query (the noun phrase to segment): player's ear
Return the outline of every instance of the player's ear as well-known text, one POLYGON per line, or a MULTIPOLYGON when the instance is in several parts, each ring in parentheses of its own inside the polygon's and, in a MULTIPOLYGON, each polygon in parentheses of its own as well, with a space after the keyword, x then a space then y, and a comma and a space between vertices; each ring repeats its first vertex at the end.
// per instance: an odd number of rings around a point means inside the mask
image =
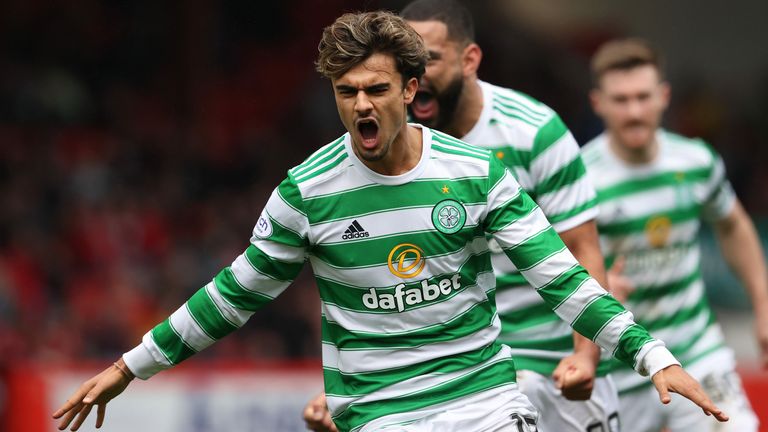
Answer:
POLYGON ((462 67, 464 76, 472 76, 476 74, 482 59, 482 49, 475 43, 470 43, 462 50, 462 67))
POLYGON ((666 81, 662 81, 659 85, 659 89, 664 110, 667 108, 671 97, 671 88, 670 84, 666 81))
POLYGON ((602 108, 601 103, 601 98, 602 94, 600 88, 593 88, 589 93, 589 98, 591 106, 594 112, 600 116, 602 108))
POLYGON ((409 105, 413 100, 418 89, 418 81, 415 77, 411 77, 406 83, 403 90, 404 102, 409 105))

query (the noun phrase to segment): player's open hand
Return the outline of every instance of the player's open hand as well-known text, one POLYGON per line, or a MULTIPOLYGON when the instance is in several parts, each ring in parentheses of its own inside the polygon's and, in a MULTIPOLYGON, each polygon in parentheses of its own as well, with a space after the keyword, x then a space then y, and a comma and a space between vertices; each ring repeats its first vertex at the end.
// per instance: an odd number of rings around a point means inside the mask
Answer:
POLYGON ((339 432, 332 420, 327 406, 325 393, 321 393, 309 401, 304 410, 303 414, 303 418, 306 424, 307 429, 317 432, 339 432))
POLYGON ((706 393, 695 379, 688 374, 683 368, 677 365, 672 365, 660 371, 653 375, 652 380, 659 394, 660 399, 662 403, 668 404, 671 399, 669 392, 675 392, 685 397, 693 402, 701 408, 707 416, 712 415, 719 421, 723 422, 728 421, 729 417, 712 402, 706 393))
POLYGON ((611 293, 619 302, 624 303, 628 297, 635 289, 635 287, 627 277, 623 275, 625 264, 625 256, 618 256, 611 267, 606 273, 607 278, 608 288, 611 293))
POLYGON ((53 415, 54 419, 62 418, 58 426, 59 430, 65 430, 76 416, 78 416, 72 425, 71 431, 77 431, 88 416, 93 406, 97 406, 96 428, 100 428, 104 421, 106 405, 109 401, 124 391, 132 379, 114 364, 97 375, 83 383, 79 388, 53 415))
POLYGON ((586 356, 576 353, 564 358, 558 365, 552 376, 557 388, 561 390, 563 396, 569 400, 586 400, 590 399, 594 384, 595 374, 595 361, 586 356))

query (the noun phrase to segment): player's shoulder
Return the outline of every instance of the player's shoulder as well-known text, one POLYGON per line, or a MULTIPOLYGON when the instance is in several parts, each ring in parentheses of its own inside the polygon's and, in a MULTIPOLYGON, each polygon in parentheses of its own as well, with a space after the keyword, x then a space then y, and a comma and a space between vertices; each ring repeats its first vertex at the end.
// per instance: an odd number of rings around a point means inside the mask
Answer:
POLYGON ((689 137, 664 129, 660 129, 658 133, 658 138, 666 147, 667 154, 674 156, 678 156, 689 161, 697 161, 705 165, 710 165, 719 158, 717 151, 709 143, 702 139, 697 137, 689 137))
POLYGON ((593 138, 581 147, 581 156, 586 167, 594 167, 604 165, 610 161, 610 158, 606 157, 607 153, 607 139, 605 133, 602 133, 593 138))
POLYGON ((539 128, 543 126, 553 118, 557 116, 556 112, 546 104, 521 91, 510 89, 487 83, 482 83, 489 89, 492 96, 491 104, 496 118, 513 123, 524 123, 539 128))
POLYGON ((436 159, 446 159, 478 164, 487 164, 491 159, 491 154, 489 150, 473 145, 440 131, 433 129, 429 129, 431 137, 431 149, 432 157, 436 159))
POLYGON ((323 146, 314 152, 302 162, 289 170, 288 175, 297 185, 306 182, 311 181, 328 172, 343 166, 348 157, 345 142, 346 134, 338 138, 323 146))

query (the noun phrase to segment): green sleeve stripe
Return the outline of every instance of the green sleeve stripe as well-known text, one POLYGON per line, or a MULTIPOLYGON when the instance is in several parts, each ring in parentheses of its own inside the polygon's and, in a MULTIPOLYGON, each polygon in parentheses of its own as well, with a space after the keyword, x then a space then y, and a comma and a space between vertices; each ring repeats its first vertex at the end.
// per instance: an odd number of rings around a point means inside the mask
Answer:
POLYGON ((509 248, 503 248, 504 252, 509 256, 517 269, 522 272, 529 270, 545 262, 553 256, 561 252, 566 248, 561 239, 550 225, 547 228, 522 242, 509 248))
POLYGON ((512 175, 504 165, 496 158, 492 158, 489 164, 489 171, 488 175, 487 184, 489 186, 487 190, 489 194, 502 184, 507 175, 514 177, 512 175))
POLYGON ((637 218, 609 224, 599 224, 600 235, 607 236, 625 236, 628 234, 644 232, 647 224, 651 219, 660 216, 664 216, 668 217, 673 225, 693 220, 698 219, 701 209, 699 205, 695 205, 685 208, 672 209, 660 214, 657 213, 637 218))
POLYGON ((529 284, 525 278, 521 273, 517 272, 507 273, 500 275, 496 275, 497 288, 511 287, 524 286, 528 286, 529 284))
POLYGON ((296 278, 299 273, 302 270, 304 262, 294 263, 283 262, 272 258, 252 244, 245 250, 245 255, 248 261, 256 271, 271 278, 276 280, 289 282, 296 278))
POLYGON ((504 203, 498 207, 489 211, 485 221, 485 230, 489 233, 494 233, 502 230, 514 222, 529 215, 539 207, 536 204, 524 190, 520 189, 518 194, 512 199, 504 203))
POLYGON ((554 224, 562 221, 567 220, 593 208, 597 206, 597 202, 594 198, 566 212, 559 213, 553 214, 547 214, 547 217, 551 224, 554 224))
POLYGON ((188 346, 173 328, 170 322, 170 317, 156 326, 152 331, 152 337, 157 345, 169 361, 174 365, 179 363, 188 358, 196 353, 192 348, 188 346))
POLYGON ((620 337, 619 343, 613 355, 616 358, 634 369, 636 365, 636 357, 637 355, 645 344, 652 341, 653 339, 644 328, 636 324, 627 327, 620 337))
MULTIPOLYGON (((573 351, 573 337, 571 333, 570 335, 552 338, 542 339, 505 339, 501 336, 498 340, 514 349, 525 349, 551 351, 573 351)), ((517 364, 517 356, 514 357, 517 364)))
POLYGON ((687 171, 668 172, 660 173, 646 178, 629 180, 597 191, 598 201, 603 202, 630 195, 672 185, 678 185, 694 183, 705 181, 709 178, 711 168, 701 168, 687 171))
POLYGON ((541 154, 568 133, 568 129, 559 116, 555 115, 544 125, 540 128, 535 137, 532 151, 534 159, 541 154))
POLYGON ((585 177, 586 171, 581 158, 577 157, 566 165, 562 167, 548 178, 541 182, 537 185, 535 194, 540 197, 548 193, 558 191, 565 187, 573 184, 585 177))
POLYGON ((515 333, 533 326, 560 320, 560 318, 553 312, 551 307, 545 303, 538 303, 537 305, 506 313, 499 314, 501 320, 502 326, 501 335, 515 333))
POLYGON ((273 218, 268 212, 266 212, 271 222, 273 230, 272 234, 269 236, 269 240, 272 241, 294 247, 305 247, 308 245, 308 241, 306 237, 302 237, 299 233, 281 224, 278 220, 273 218))
POLYGON ((470 372, 458 378, 428 389, 401 396, 397 398, 388 400, 384 403, 377 401, 363 403, 351 404, 347 410, 332 418, 340 430, 352 430, 385 415, 419 410, 425 407, 443 403, 513 382, 515 378, 515 371, 512 359, 504 359, 481 369, 470 372))
POLYGON ((594 299, 584 308, 571 325, 575 329, 581 334, 594 341, 596 336, 613 319, 626 310, 611 296, 607 293, 594 299))
POLYGON ((214 279, 216 287, 226 301, 236 308, 248 311, 255 311, 273 299, 272 298, 260 293, 246 290, 235 278, 231 268, 227 267, 220 272, 214 279))
POLYGON ((191 315, 206 334, 212 339, 217 340, 230 333, 238 328, 226 319, 213 301, 209 296, 205 288, 197 291, 186 304, 191 315))
POLYGON ((287 205, 302 215, 306 216, 306 212, 302 210, 304 207, 302 197, 298 188, 289 176, 279 184, 277 188, 277 194, 287 205))

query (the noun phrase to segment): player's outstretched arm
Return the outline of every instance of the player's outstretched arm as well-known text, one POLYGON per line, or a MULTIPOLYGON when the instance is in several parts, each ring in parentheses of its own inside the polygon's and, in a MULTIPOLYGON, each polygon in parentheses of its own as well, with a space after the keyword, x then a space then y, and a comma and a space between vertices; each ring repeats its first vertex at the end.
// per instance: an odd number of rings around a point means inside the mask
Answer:
POLYGON ((729 417, 713 403, 697 381, 692 377, 681 367, 677 365, 672 365, 661 370, 652 376, 652 380, 659 394, 660 399, 663 404, 668 404, 671 400, 669 392, 674 392, 680 394, 693 402, 701 408, 706 415, 712 415, 719 421, 723 422, 728 421, 729 417))
POLYGON ((81 385, 75 393, 52 415, 56 419, 62 418, 57 429, 62 430, 67 428, 74 418, 71 430, 76 432, 88 416, 94 405, 97 406, 96 428, 100 428, 104 421, 107 403, 125 390, 134 377, 121 358, 120 360, 97 375, 91 378, 81 385))
POLYGON ((332 420, 327 405, 325 393, 321 393, 308 402, 303 413, 303 418, 306 424, 307 429, 317 432, 339 432, 332 420))

